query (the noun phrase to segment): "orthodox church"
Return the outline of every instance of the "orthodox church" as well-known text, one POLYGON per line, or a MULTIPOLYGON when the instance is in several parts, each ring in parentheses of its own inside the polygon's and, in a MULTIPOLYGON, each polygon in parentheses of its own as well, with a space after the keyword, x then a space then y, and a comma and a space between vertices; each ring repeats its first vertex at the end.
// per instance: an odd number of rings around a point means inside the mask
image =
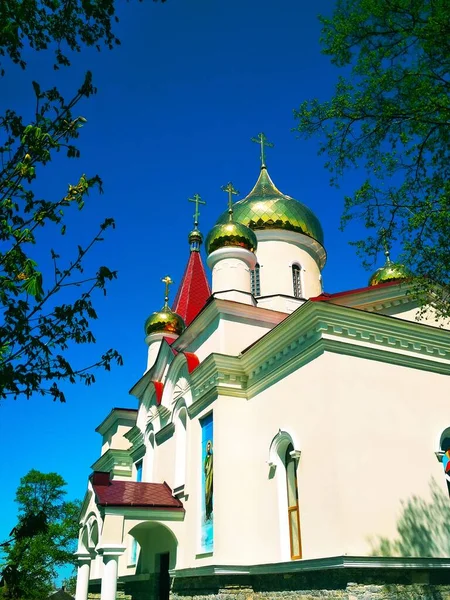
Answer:
POLYGON ((190 256, 173 304, 169 307, 170 276, 165 277, 165 305, 145 320, 146 371, 131 389, 138 409, 113 408, 96 430, 102 438, 101 455, 92 468, 80 519, 76 600, 130 598, 137 600, 197 600, 328 599, 450 598, 450 502, 447 489, 450 467, 450 419, 449 400, 450 336, 448 324, 437 322, 431 308, 418 321, 419 308, 409 293, 412 284, 404 267, 389 260, 372 275, 368 286, 329 294, 322 289, 321 272, 327 259, 321 222, 307 206, 280 191, 271 180, 264 160, 266 137, 260 133, 261 167, 255 186, 245 198, 233 203, 236 192, 231 183, 223 188, 229 196, 228 207, 206 237, 205 245, 212 283, 210 288, 200 252, 203 236, 198 227, 199 195, 192 199, 196 204, 195 229, 189 234, 190 256))

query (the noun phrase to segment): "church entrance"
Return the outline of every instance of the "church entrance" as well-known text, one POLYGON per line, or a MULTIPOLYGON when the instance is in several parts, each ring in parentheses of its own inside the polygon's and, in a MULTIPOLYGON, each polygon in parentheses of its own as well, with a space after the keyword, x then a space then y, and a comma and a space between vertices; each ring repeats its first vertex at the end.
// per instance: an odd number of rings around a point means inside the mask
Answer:
POLYGON ((169 600, 170 590, 170 577, 169 573, 170 561, 170 553, 166 552, 159 555, 159 600, 169 600))
MULTIPOLYGON (((172 531, 165 525, 157 521, 145 521, 136 526, 128 532, 135 538, 138 545, 135 575, 142 581, 142 576, 148 577, 148 600, 169 600, 171 580, 169 571, 175 568, 176 564, 178 542, 172 531)), ((132 584, 132 575, 129 579, 129 584, 132 584)))

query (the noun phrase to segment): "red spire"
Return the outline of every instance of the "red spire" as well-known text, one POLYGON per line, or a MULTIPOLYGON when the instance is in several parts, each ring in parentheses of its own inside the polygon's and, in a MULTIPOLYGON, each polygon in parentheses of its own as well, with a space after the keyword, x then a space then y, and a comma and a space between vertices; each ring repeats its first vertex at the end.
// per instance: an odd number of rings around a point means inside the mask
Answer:
POLYGON ((189 260, 180 285, 173 305, 172 310, 182 317, 187 327, 190 324, 205 305, 211 293, 209 285, 199 251, 191 249, 189 260))

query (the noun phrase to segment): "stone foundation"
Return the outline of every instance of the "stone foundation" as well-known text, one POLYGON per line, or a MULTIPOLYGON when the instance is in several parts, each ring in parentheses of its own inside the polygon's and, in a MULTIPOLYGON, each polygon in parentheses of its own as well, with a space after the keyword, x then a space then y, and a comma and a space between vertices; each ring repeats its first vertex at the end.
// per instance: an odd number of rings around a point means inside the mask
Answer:
POLYGON ((249 576, 225 576, 175 578, 172 583, 171 600, 346 600, 450 600, 450 574, 446 572, 391 571, 367 570, 343 570, 317 571, 306 573, 273 574, 249 576))

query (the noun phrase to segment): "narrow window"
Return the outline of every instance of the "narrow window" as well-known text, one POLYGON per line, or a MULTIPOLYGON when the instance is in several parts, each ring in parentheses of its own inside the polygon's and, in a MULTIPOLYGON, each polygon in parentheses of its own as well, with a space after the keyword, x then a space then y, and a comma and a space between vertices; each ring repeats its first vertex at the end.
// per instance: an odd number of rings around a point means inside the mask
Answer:
POLYGON ((135 538, 132 538, 131 550, 130 563, 131 565, 135 565, 137 562, 137 556, 138 546, 137 542, 135 538))
POLYGON ((260 284, 260 266, 257 262, 254 269, 250 271, 251 281, 251 291, 252 295, 256 297, 261 295, 260 284))
POLYGON ((297 478, 297 467, 295 458, 291 454, 294 449, 291 443, 289 444, 286 451, 285 457, 286 479, 288 510, 288 514, 290 541, 290 547, 291 559, 300 559, 302 555, 300 525, 297 478))
POLYGON ((142 481, 142 477, 143 461, 141 460, 135 464, 136 472, 136 480, 137 482, 141 482, 142 481))
POLYGON ((300 274, 301 270, 299 265, 295 264, 292 267, 293 290, 294 296, 296 298, 301 298, 302 295, 301 284, 300 274))

